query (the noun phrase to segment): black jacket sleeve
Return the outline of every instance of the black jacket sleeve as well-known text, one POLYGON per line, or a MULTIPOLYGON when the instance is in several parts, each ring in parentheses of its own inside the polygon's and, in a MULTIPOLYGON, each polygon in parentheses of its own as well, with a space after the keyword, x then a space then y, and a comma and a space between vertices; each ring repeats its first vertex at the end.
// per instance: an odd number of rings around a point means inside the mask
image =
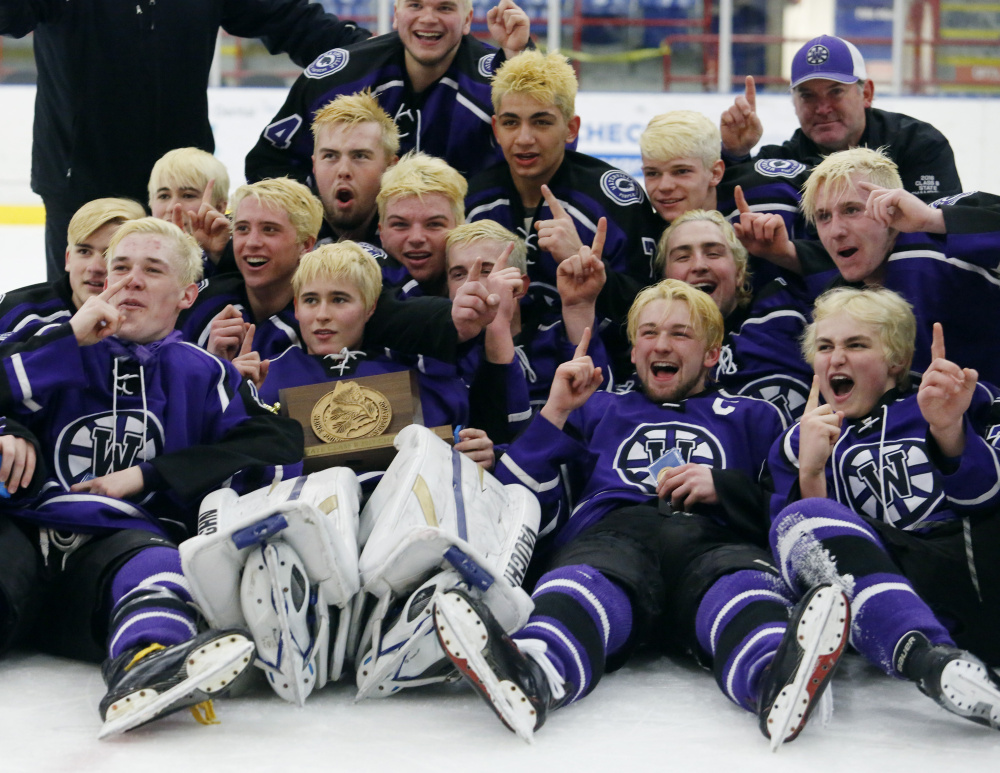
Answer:
POLYGON ((386 288, 380 296, 374 312, 365 327, 365 348, 390 348, 403 354, 416 355, 422 354, 444 362, 455 363, 457 356, 457 332, 451 318, 451 302, 443 298, 429 297, 417 297, 401 301, 395 298, 395 288, 386 288))

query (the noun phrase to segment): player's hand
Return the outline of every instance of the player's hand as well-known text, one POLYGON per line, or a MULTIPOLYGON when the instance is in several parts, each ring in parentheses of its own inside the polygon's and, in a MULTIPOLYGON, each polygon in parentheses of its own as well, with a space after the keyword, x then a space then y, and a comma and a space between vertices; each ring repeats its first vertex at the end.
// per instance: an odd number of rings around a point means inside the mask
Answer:
POLYGON ((470 340, 478 335, 495 318, 501 299, 497 294, 489 292, 486 285, 482 280, 482 260, 477 258, 465 282, 458 289, 452 303, 452 320, 458 333, 459 342, 470 340))
POLYGON ((518 300, 523 293, 524 284, 520 270, 515 267, 508 265, 509 257, 513 250, 515 244, 511 243, 506 245, 493 264, 493 268, 488 275, 480 280, 485 286, 489 295, 497 295, 499 299, 496 316, 490 324, 495 326, 503 324, 509 325, 513 317, 518 300))
POLYGON ((606 272, 602 257, 607 228, 607 220, 603 216, 599 221, 597 231, 591 246, 582 245, 578 253, 559 263, 557 270, 557 287, 563 308, 579 305, 593 306, 606 280, 606 272))
POLYGON ((863 195, 867 193, 866 214, 880 224, 907 233, 917 232, 946 233, 943 211, 933 208, 912 194, 902 189, 888 189, 860 180, 856 185, 863 195))
POLYGON ((542 185, 541 190, 544 201, 548 205, 552 217, 548 220, 540 220, 535 225, 538 235, 538 245, 540 249, 549 252, 558 264, 578 253, 583 245, 577 232, 574 221, 564 209, 547 185, 542 185))
POLYGON ((117 332, 121 324, 125 319, 125 314, 111 303, 111 299, 128 285, 132 275, 127 275, 110 280, 105 289, 98 295, 89 297, 71 318, 70 323, 79 346, 89 346, 117 332))
POLYGON ((803 475, 812 480, 825 479, 826 464, 841 433, 841 428, 844 416, 843 412, 835 412, 829 404, 819 405, 820 388, 818 376, 814 376, 810 393, 806 403, 799 427, 799 461, 800 481, 803 475))
POLYGON ((259 390, 266 376, 269 366, 269 360, 262 360, 257 352, 252 349, 255 330, 255 325, 250 324, 245 335, 239 352, 232 362, 243 378, 251 380, 259 390))
POLYGON ((979 375, 974 369, 962 368, 946 359, 943 329, 941 323, 934 323, 931 351, 932 361, 922 377, 917 397, 919 408, 943 454, 951 459, 960 456, 965 446, 964 414, 969 408, 979 375))
POLYGON ((493 442, 483 430, 472 428, 463 428, 459 433, 461 441, 454 446, 455 450, 464 454, 488 471, 493 468, 495 461, 494 446, 493 442))
POLYGON ((738 157, 747 156, 761 139, 763 132, 762 125, 756 111, 756 91, 753 76, 747 76, 745 82, 745 94, 737 97, 733 105, 721 114, 720 125, 723 149, 729 156, 738 157))
POLYGON ((527 14, 512 0, 501 0, 498 4, 489 10, 487 14, 487 23, 490 34, 503 50, 508 60, 522 52, 527 45, 530 37, 530 20, 527 14))
POLYGON ((12 496, 21 488, 26 488, 30 485, 36 466, 36 454, 34 446, 26 439, 3 434, 0 438, 0 480, 12 496))
POLYGON ((740 214, 739 221, 732 226, 740 241, 750 254, 773 262, 781 267, 799 271, 797 253, 794 245, 789 238, 783 218, 779 214, 753 212, 750 208, 741 187, 737 185, 734 191, 736 205, 740 214))
POLYGON ((705 465, 689 463, 675 468, 666 467, 661 470, 657 482, 657 496, 662 499, 669 499, 674 508, 687 511, 697 504, 717 504, 718 500, 711 468, 705 465))
POLYGON ((120 499, 124 499, 142 492, 144 488, 144 482, 141 470, 138 465, 122 470, 75 484, 70 489, 74 492, 85 492, 120 499))
POLYGON ((210 332, 206 348, 210 353, 223 359, 232 361, 240 352, 251 324, 244 322, 242 315, 234 306, 228 305, 210 322, 210 332))
POLYGON ((595 367, 591 357, 586 354, 590 345, 591 329, 587 328, 576 348, 573 359, 560 365, 554 375, 548 398, 540 413, 555 426, 562 429, 570 413, 583 406, 602 383, 603 377, 600 367, 595 367))

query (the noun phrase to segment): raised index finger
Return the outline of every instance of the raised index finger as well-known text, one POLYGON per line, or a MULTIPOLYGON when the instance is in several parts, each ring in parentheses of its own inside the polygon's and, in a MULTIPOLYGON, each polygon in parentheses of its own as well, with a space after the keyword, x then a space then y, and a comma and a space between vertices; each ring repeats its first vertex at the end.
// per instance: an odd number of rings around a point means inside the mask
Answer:
POLYGON ((943 331, 943 327, 940 322, 935 322, 933 326, 931 353, 932 361, 938 359, 946 359, 944 338, 943 331))
POLYGON ((553 219, 567 216, 565 211, 555 196, 551 191, 548 186, 543 184, 541 190, 544 199, 550 209, 553 219))
POLYGON ((240 351, 238 356, 242 356, 251 352, 253 348, 253 340, 255 332, 255 326, 252 322, 246 329, 240 351))
POLYGON ((574 359, 580 358, 586 356, 589 346, 591 338, 591 329, 589 326, 585 328, 580 341, 576 348, 574 355, 574 359))
POLYGON ((742 189, 741 185, 736 185, 734 190, 735 200, 738 210, 741 214, 750 213, 751 210, 747 202, 742 189))
POLYGON ((505 246, 496 260, 495 261, 491 273, 501 271, 506 268, 507 269, 509 257, 512 253, 515 245, 514 242, 510 242, 505 246))
POLYGON ((479 282, 481 278, 482 264, 481 258, 476 258, 474 263, 468 274, 466 282, 479 282))
POLYGON ((817 408, 819 404, 819 394, 820 396, 819 380, 819 376, 814 376, 813 379, 810 393, 804 408, 804 413, 807 413, 817 408))
POLYGON ((97 296, 99 299, 106 302, 127 285, 131 277, 127 274, 111 282, 109 278, 108 284, 104 291, 97 296))
POLYGON ((599 219, 597 230, 592 245, 591 251, 597 258, 601 258, 606 239, 607 227, 607 220, 604 216, 599 219))
POLYGON ((208 182, 205 188, 202 199, 202 203, 211 205, 212 198, 212 194, 216 182, 215 178, 211 178, 208 182))
POLYGON ((756 93, 755 82, 753 76, 747 75, 745 81, 745 97, 751 109, 756 113, 756 93))

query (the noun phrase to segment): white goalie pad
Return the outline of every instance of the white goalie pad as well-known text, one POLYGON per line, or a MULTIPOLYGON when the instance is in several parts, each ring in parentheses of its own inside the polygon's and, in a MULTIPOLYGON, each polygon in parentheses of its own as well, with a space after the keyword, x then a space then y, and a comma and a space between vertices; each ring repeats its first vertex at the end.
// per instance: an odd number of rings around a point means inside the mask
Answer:
POLYGON ((293 548, 278 538, 258 546, 249 554, 241 582, 241 607, 257 648, 256 665, 263 670, 275 692, 285 700, 302 706, 313 689, 323 687, 327 680, 330 625, 329 607, 319 586, 310 586, 303 563, 293 548))
POLYGON ((504 485, 463 454, 457 452, 428 429, 414 424, 398 433, 394 444, 399 451, 361 513, 361 539, 364 547, 358 564, 364 589, 380 598, 392 593, 397 597, 407 597, 421 582, 441 570, 455 566, 472 585, 479 585, 485 590, 494 579, 509 587, 519 587, 534 547, 540 519, 539 504, 532 493, 520 485, 504 485), (479 583, 469 575, 481 574, 479 583))
POLYGON ((248 555, 263 543, 279 539, 292 548, 300 559, 311 586, 319 586, 328 605, 344 607, 359 590, 357 535, 360 488, 353 472, 345 468, 333 468, 264 488, 241 497, 228 488, 214 492, 203 499, 199 520, 199 534, 180 544, 181 562, 195 600, 212 627, 246 626, 240 602, 240 578, 248 555))

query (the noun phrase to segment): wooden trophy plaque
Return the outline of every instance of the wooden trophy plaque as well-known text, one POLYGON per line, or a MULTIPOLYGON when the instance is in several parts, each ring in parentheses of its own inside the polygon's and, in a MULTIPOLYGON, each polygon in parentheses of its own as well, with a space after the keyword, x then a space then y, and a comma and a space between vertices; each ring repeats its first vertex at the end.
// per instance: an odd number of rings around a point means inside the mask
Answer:
MULTIPOLYGON (((396 453, 393 443, 397 432, 411 424, 423 424, 417 372, 406 370, 396 372, 283 389, 279 393, 281 413, 298 421, 303 428, 305 440, 304 469, 307 473, 335 466, 346 466, 358 472, 386 469, 396 453)), ((431 429, 449 443, 454 442, 450 425, 431 429)))

